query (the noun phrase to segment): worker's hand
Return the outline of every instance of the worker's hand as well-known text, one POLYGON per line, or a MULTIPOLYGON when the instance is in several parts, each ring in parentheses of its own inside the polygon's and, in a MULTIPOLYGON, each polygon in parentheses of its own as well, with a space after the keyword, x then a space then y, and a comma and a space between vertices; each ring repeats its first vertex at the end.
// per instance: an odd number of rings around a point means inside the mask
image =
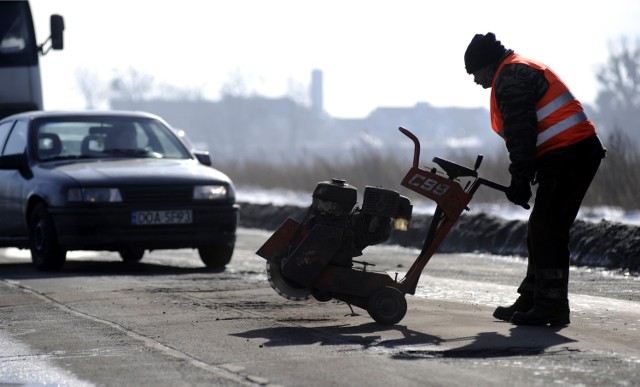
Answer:
POLYGON ((522 206, 525 209, 530 209, 528 202, 532 195, 531 190, 530 184, 527 182, 517 182, 512 180, 511 184, 505 193, 509 201, 513 202, 514 204, 522 206))

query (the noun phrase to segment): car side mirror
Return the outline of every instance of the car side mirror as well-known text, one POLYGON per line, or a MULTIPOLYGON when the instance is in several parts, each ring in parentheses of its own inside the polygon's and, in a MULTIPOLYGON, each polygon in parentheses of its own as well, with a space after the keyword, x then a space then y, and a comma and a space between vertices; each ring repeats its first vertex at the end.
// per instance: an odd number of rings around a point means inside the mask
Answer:
POLYGON ((208 151, 193 151, 193 153, 201 164, 208 166, 212 166, 212 163, 210 155, 208 151))
POLYGON ((23 171, 28 168, 27 156, 23 153, 20 154, 16 154, 10 155, 0 156, 0 170, 18 170, 23 171))

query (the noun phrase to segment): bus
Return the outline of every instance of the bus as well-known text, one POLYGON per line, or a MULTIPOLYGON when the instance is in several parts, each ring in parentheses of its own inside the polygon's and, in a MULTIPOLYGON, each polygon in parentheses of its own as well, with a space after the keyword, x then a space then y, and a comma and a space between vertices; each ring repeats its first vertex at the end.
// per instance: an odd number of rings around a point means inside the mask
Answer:
POLYGON ((15 113, 34 110, 43 110, 43 98, 39 62, 39 56, 47 54, 51 50, 63 50, 63 41, 64 21, 62 15, 50 15, 50 35, 42 44, 38 44, 36 40, 34 24, 28 1, 0 1, 0 119, 15 113))

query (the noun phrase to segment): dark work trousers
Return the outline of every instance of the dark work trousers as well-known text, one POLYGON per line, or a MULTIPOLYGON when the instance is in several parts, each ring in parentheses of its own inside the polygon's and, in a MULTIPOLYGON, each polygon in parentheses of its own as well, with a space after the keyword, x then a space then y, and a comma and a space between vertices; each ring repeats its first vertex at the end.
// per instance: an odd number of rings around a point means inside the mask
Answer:
POLYGON ((598 138, 594 136, 571 147, 557 152, 541 160, 538 164, 536 177, 538 184, 534 206, 529 218, 527 243, 529 252, 527 274, 517 292, 526 298, 533 298, 534 303, 546 308, 568 309, 568 286, 570 259, 570 230, 586 193, 597 171, 605 152, 598 138))

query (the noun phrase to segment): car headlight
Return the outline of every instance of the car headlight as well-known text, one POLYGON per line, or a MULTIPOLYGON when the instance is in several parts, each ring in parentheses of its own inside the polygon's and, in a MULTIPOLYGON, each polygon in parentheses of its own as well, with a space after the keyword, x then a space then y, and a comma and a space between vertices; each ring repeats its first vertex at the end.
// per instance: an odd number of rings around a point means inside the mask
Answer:
POLYGON ((118 188, 72 188, 68 190, 67 200, 70 202, 78 202, 101 203, 107 203, 122 202, 122 197, 118 188))
POLYGON ((200 186, 195 186, 193 193, 193 200, 218 200, 227 199, 233 197, 233 192, 231 188, 224 185, 204 185, 200 186))

